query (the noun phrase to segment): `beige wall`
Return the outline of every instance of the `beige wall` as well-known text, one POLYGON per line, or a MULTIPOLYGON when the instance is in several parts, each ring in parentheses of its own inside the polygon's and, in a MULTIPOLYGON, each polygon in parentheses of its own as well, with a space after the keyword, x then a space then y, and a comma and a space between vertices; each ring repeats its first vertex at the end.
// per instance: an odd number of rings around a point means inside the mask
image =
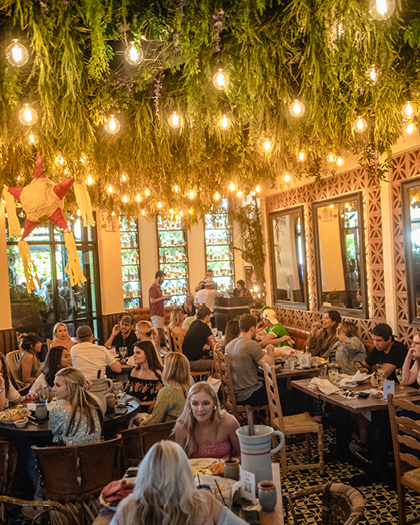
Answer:
POLYGON ((11 316, 11 308, 9 298, 8 262, 7 259, 7 248, 5 226, 5 222, 4 207, 0 205, 0 297, 2 298, 0 302, 0 329, 8 329, 12 327, 11 316))

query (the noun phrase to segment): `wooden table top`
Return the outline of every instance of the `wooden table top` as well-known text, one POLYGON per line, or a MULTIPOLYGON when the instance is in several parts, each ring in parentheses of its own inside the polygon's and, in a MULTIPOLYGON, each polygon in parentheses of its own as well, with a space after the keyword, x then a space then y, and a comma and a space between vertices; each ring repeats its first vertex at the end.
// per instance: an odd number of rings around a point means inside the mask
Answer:
MULTIPOLYGON (((309 388, 311 379, 292 380, 291 386, 317 399, 321 399, 333 405, 335 405, 354 413, 361 413, 370 411, 387 410, 388 406, 387 402, 375 396, 370 395, 366 398, 346 398, 340 395, 335 394, 327 395, 323 394, 318 388, 309 388)), ((420 391, 414 388, 395 384, 395 398, 405 398, 412 402, 420 401, 420 391), (417 396, 407 396, 407 392, 417 392, 417 396)), ((371 389, 370 382, 365 382, 358 386, 350 389, 355 392, 367 390, 371 389)))
MULTIPOLYGON (((270 513, 260 511, 261 525, 284 525, 283 507, 282 498, 280 472, 280 468, 279 464, 274 463, 272 464, 273 480, 277 489, 277 504, 274 512, 270 513)), ((93 523, 93 525, 109 525, 115 513, 107 508, 103 508, 98 516, 93 523)))

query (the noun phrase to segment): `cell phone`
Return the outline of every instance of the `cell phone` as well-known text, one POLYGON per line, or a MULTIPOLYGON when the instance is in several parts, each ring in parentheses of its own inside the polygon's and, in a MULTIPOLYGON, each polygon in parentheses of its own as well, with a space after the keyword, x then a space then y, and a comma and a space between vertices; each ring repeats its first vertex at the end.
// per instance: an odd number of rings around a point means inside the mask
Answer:
POLYGON ((258 525, 261 523, 259 513, 257 510, 242 510, 243 518, 248 524, 253 525, 258 525))
POLYGON ((366 392, 362 391, 357 393, 358 395, 358 397, 365 398, 366 398, 370 395, 369 392, 366 392))

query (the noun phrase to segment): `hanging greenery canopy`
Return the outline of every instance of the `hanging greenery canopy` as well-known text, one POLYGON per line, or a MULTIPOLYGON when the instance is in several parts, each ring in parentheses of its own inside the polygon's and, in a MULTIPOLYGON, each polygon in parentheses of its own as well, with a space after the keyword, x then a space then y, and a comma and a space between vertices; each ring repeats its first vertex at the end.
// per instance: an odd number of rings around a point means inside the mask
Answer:
POLYGON ((263 180, 274 181, 288 173, 319 178, 332 172, 327 158, 355 152, 374 178, 382 177, 387 166, 379 160, 390 156, 390 148, 404 132, 408 122, 400 112, 408 99, 420 105, 418 93, 420 62, 420 12, 417 0, 398 1, 395 13, 386 21, 377 21, 370 15, 368 0, 0 0, 1 47, 0 64, 0 182, 10 186, 23 186, 31 180, 37 149, 41 153, 50 176, 56 183, 71 176, 78 182, 87 182, 94 207, 134 215, 183 210, 185 216, 200 217, 215 204, 215 192, 219 197, 251 192, 263 180), (29 50, 29 61, 19 68, 6 61, 6 49, 15 37, 29 50), (25 127, 17 117, 25 102, 39 114, 35 124, 25 127), (123 54, 132 40, 143 59, 135 67, 127 62, 123 54), (118 133, 108 134, 103 125, 112 114, 122 124, 118 133), (215 89, 212 78, 222 68, 228 82, 225 90, 215 89), (305 113, 294 119, 289 108, 295 98, 304 103, 305 113), (368 127, 364 133, 355 132, 352 125, 358 116, 364 117, 368 127), (182 124, 174 130, 167 121, 175 110, 182 124), (219 122, 224 115, 233 123, 227 131, 221 128, 219 122), (307 160, 299 162, 298 153, 307 160))

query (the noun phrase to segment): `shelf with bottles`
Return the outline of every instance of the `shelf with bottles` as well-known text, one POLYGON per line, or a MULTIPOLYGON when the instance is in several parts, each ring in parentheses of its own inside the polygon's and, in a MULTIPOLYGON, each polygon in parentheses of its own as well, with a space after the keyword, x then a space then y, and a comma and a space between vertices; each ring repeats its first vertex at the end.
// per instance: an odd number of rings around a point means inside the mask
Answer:
POLYGON ((124 299, 134 298, 138 298, 141 297, 141 293, 140 284, 138 281, 127 281, 123 283, 123 295, 124 299))
POLYGON ((185 280, 173 280, 169 282, 165 281, 162 287, 162 291, 163 295, 172 295, 170 296, 179 295, 186 295, 188 292, 188 282, 185 280))
POLYGON ((232 245, 232 235, 230 230, 225 229, 221 229, 216 232, 213 230, 205 230, 205 237, 206 245, 232 245))
POLYGON ((186 300, 186 294, 183 294, 179 295, 173 295, 171 296, 171 300, 164 303, 168 306, 177 306, 182 307, 184 304, 186 300))
POLYGON ((157 224, 158 230, 174 231, 178 230, 185 231, 185 228, 182 223, 181 217, 178 215, 174 215, 170 217, 163 217, 159 215, 157 219, 157 224))
POLYGON ((140 297, 130 298, 124 298, 124 309, 127 310, 133 309, 136 308, 141 307, 141 297, 139 296, 140 297))
POLYGON ((205 226, 206 230, 209 229, 216 229, 214 230, 223 229, 230 229, 230 225, 228 215, 225 213, 217 213, 215 214, 206 214, 205 219, 205 226))
POLYGON ((138 245, 137 232, 124 232, 120 231, 121 247, 121 249, 138 249, 138 245))
POLYGON ((167 264, 184 263, 184 265, 187 261, 187 255, 186 251, 179 251, 159 250, 159 257, 160 265, 163 266, 167 264))
POLYGON ((234 281, 233 276, 226 276, 221 277, 215 277, 213 278, 214 282, 218 285, 217 290, 220 291, 224 292, 233 290, 234 286, 234 281))

